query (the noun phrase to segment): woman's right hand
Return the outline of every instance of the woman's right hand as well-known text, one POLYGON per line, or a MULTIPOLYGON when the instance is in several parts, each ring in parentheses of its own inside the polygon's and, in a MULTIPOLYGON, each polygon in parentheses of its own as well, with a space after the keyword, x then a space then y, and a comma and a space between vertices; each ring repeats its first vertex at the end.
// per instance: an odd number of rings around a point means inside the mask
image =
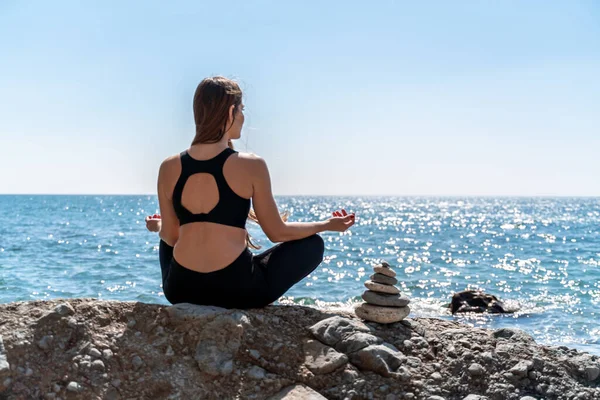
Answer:
POLYGON ((337 232, 343 232, 350 228, 355 222, 355 213, 348 214, 343 208, 342 210, 333 212, 333 218, 330 218, 327 223, 327 230, 337 232))

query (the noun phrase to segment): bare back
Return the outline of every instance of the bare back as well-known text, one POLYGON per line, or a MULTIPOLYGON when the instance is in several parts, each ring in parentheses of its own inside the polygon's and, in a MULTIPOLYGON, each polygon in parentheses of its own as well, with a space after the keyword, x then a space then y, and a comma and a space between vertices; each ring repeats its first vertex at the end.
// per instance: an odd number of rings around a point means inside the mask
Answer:
MULTIPOLYGON (((211 221, 197 221, 179 224, 181 216, 176 214, 176 208, 179 203, 186 210, 195 215, 214 213, 217 209, 222 215, 229 212, 240 214, 240 208, 228 210, 227 207, 237 207, 229 204, 223 204, 225 199, 220 198, 224 190, 230 190, 235 197, 248 201, 253 195, 252 163, 253 155, 234 152, 222 163, 222 176, 224 180, 219 187, 219 172, 214 174, 203 172, 188 173, 189 177, 183 183, 181 177, 186 175, 184 155, 172 156, 164 162, 159 177, 159 200, 164 224, 178 227, 178 237, 174 250, 174 258, 184 267, 200 272, 210 272, 224 268, 233 262, 246 248, 246 229, 240 226, 233 226, 211 221), (223 183, 228 187, 223 189, 223 183)), ((221 154, 203 154, 196 148, 192 148, 186 153, 188 162, 200 164, 212 162, 221 154)))

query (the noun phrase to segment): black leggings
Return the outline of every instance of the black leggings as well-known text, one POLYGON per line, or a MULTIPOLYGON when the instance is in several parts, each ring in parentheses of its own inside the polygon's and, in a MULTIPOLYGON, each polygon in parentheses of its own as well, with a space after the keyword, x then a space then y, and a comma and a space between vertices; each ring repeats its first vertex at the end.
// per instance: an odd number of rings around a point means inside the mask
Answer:
POLYGON ((188 269, 178 263, 173 257, 173 248, 161 240, 159 254, 162 273, 163 291, 167 300, 173 304, 185 302, 203 305, 211 305, 229 308, 258 308, 263 307, 277 300, 294 285, 311 273, 322 262, 324 251, 324 244, 320 235, 313 235, 304 239, 281 243, 255 256, 247 249, 230 265, 214 272, 204 273, 188 269))

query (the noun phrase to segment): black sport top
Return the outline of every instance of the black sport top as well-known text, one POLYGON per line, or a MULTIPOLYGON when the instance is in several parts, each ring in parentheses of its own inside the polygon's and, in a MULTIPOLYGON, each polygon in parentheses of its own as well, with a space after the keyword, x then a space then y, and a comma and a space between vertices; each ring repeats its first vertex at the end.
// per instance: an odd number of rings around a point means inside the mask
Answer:
POLYGON ((191 157, 187 151, 182 152, 180 156, 182 171, 173 191, 173 204, 175 212, 179 220, 180 225, 195 222, 210 222, 244 229, 250 208, 250 200, 241 197, 234 193, 227 183, 223 174, 223 166, 228 157, 237 152, 228 147, 212 159, 206 160, 198 160, 191 157), (191 212, 182 205, 182 194, 185 184, 189 177, 198 173, 207 173, 213 176, 216 182, 219 196, 219 200, 217 204, 210 212, 195 214, 191 212))

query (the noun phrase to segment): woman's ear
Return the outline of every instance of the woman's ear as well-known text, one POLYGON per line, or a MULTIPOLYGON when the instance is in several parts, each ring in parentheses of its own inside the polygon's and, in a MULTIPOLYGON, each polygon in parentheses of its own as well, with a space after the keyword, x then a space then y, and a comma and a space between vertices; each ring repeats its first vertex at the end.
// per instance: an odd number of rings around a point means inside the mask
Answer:
POLYGON ((229 109, 229 118, 230 126, 233 123, 234 119, 234 117, 235 105, 231 105, 229 109))

